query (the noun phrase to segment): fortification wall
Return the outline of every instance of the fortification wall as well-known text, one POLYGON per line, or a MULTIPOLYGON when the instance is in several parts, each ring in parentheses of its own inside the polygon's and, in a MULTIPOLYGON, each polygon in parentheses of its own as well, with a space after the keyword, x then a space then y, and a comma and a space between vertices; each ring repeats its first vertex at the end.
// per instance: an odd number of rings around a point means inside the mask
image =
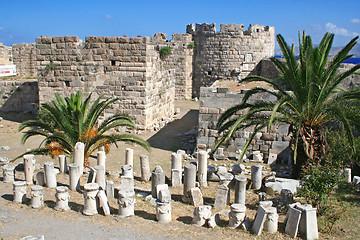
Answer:
MULTIPOLYGON (((228 87, 201 87, 200 92, 199 128, 197 143, 198 148, 212 148, 221 136, 216 128, 216 125, 221 114, 225 112, 228 108, 232 107, 236 104, 241 103, 246 91, 244 89, 237 92, 232 92, 228 87)), ((289 144, 288 125, 283 124, 273 128, 272 129, 271 133, 263 131, 258 133, 255 138, 251 143, 246 154, 250 159, 252 151, 259 151, 263 154, 265 163, 269 160, 269 156, 272 155, 269 161, 274 161, 274 156, 277 156, 277 161, 287 163, 289 159, 289 152, 288 148, 289 144)), ((235 132, 234 137, 229 141, 228 145, 224 145, 225 154, 229 157, 235 157, 237 152, 242 149, 254 128, 250 128, 243 131, 239 131, 235 132)), ((267 94, 263 94, 259 97, 264 100, 274 101, 275 100, 274 96, 267 94)), ((257 100, 255 99, 250 99, 250 102, 257 100)), ((238 117, 240 117, 242 113, 240 111, 238 117)))
POLYGON ((44 37, 36 39, 36 50, 38 66, 39 89, 40 103, 52 99, 55 93, 66 95, 81 90, 86 94, 94 92, 95 97, 103 93, 108 97, 116 97, 120 99, 107 114, 116 112, 125 113, 135 117, 135 121, 140 129, 148 129, 155 123, 173 114, 174 92, 174 82, 169 75, 168 71, 160 70, 159 54, 150 43, 149 38, 145 37, 130 38, 126 37, 87 37, 85 42, 80 41, 78 37, 44 37))
POLYGON ((200 86, 209 86, 218 79, 227 80, 237 80, 245 77, 252 72, 257 65, 263 58, 267 58, 274 55, 275 41, 275 27, 259 25, 250 25, 246 31, 244 25, 228 24, 230 25, 221 24, 219 32, 216 32, 216 24, 196 24, 192 24, 187 26, 187 33, 192 34, 196 46, 194 54, 193 75, 193 96, 199 96, 200 86))
POLYGON ((20 44, 14 44, 12 47, 12 56, 13 64, 15 64, 16 65, 17 75, 23 77, 33 77, 37 76, 37 71, 36 54, 35 43, 24 43, 20 44))
POLYGON ((0 43, 0 65, 7 65, 11 64, 11 60, 10 62, 11 57, 10 52, 11 54, 11 47, 9 47, 2 44, 4 43, 0 43))
POLYGON ((188 34, 173 34, 172 39, 168 42, 166 34, 159 33, 154 35, 151 39, 151 41, 159 51, 164 47, 167 46, 171 48, 172 54, 161 57, 161 68, 168 70, 174 70, 175 88, 175 99, 192 99, 192 87, 193 53, 193 48, 188 44, 192 43, 192 35, 188 34))

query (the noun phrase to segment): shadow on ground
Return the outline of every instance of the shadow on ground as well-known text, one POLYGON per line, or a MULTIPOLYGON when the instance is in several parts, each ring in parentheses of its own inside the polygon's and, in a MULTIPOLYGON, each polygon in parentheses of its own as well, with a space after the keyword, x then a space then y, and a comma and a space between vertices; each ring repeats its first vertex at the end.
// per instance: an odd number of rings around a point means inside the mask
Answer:
POLYGON ((180 119, 171 122, 150 138, 149 137, 148 141, 152 148, 157 148, 170 151, 176 151, 181 148, 181 142, 184 136, 178 136, 189 131, 198 124, 198 120, 199 110, 192 109, 188 112, 180 119))

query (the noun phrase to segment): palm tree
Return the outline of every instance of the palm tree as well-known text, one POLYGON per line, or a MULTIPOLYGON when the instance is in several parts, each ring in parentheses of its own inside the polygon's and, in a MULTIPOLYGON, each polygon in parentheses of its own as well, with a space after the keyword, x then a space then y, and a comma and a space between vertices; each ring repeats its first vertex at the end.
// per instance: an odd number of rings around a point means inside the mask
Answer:
POLYGON ((95 150, 103 146, 108 153, 112 144, 118 147, 117 142, 135 143, 149 151, 150 147, 148 143, 140 138, 130 134, 105 134, 109 130, 121 126, 135 129, 135 126, 130 116, 123 114, 115 114, 100 122, 99 118, 108 107, 119 98, 110 98, 102 100, 105 95, 101 95, 90 105, 92 93, 88 95, 86 99, 82 102, 82 92, 79 91, 75 94, 72 93, 69 97, 62 98, 59 94, 55 94, 55 100, 40 105, 39 114, 36 120, 30 120, 23 123, 19 126, 19 131, 29 128, 31 128, 23 133, 22 142, 25 143, 30 137, 39 135, 45 137, 38 148, 29 151, 16 158, 16 159, 26 154, 45 155, 49 155, 54 158, 61 154, 72 156, 74 146, 77 142, 81 142, 85 144, 85 162, 95 150))
POLYGON ((218 148, 224 141, 228 141, 237 130, 253 127, 254 130, 244 147, 242 152, 243 156, 256 133, 265 128, 270 131, 273 124, 285 123, 290 125, 289 131, 291 135, 290 146, 293 153, 294 165, 294 176, 297 177, 303 167, 310 163, 319 164, 326 151, 327 143, 324 129, 327 124, 336 123, 344 130, 349 141, 352 145, 354 141, 351 125, 360 123, 360 92, 359 88, 347 90, 341 87, 342 80, 357 72, 360 65, 356 65, 347 71, 339 73, 338 69, 343 61, 352 57, 348 52, 356 45, 358 37, 353 39, 340 51, 334 56, 328 57, 333 42, 334 34, 326 33, 317 47, 313 46, 311 37, 304 32, 301 37, 299 33, 299 47, 300 53, 297 60, 293 44, 290 48, 281 35, 276 36, 278 42, 284 57, 284 61, 273 57, 271 60, 279 71, 280 75, 278 79, 271 80, 258 76, 249 76, 239 82, 247 82, 260 81, 268 84, 269 88, 257 87, 246 92, 242 103, 231 108, 221 115, 217 124, 220 133, 225 134, 218 141, 214 148, 218 148), (249 98, 263 93, 272 95, 276 97, 276 101, 258 101, 250 104, 249 98), (238 118, 233 116, 240 111, 247 112, 238 118))

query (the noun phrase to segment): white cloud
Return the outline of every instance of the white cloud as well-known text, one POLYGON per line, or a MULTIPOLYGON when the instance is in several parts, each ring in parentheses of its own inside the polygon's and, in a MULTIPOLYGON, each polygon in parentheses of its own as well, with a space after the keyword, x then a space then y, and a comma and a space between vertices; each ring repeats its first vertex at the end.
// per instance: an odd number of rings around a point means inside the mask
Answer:
POLYGON ((113 18, 112 15, 110 15, 108 14, 104 16, 106 19, 112 19, 113 18))
POLYGON ((335 35, 339 35, 349 37, 354 37, 358 35, 360 35, 359 34, 355 32, 351 32, 348 30, 344 28, 339 27, 332 23, 326 23, 325 27, 326 31, 328 31, 334 33, 335 35))
POLYGON ((356 24, 360 23, 360 19, 354 18, 349 21, 352 23, 358 23, 356 24))
POLYGON ((4 29, 4 27, 0 27, 0 31, 3 31, 4 29))

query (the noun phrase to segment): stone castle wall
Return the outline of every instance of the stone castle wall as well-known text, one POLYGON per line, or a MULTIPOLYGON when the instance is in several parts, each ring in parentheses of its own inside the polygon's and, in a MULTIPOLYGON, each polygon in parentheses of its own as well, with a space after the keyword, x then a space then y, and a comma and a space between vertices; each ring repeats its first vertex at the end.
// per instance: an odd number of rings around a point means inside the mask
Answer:
POLYGON ((0 65, 7 65, 11 64, 11 47, 6 46, 1 43, 0 44, 0 65))
POLYGON ((149 38, 145 37, 130 38, 126 37, 87 37, 85 42, 80 41, 78 37, 44 37, 36 39, 36 51, 38 67, 40 104, 53 98, 55 93, 66 95, 81 90, 86 94, 94 91, 94 97, 104 93, 106 97, 116 97, 120 99, 108 113, 118 112, 128 114, 135 117, 135 121, 140 129, 147 129, 164 118, 170 117, 174 111, 174 101, 175 89, 174 80, 169 70, 161 70, 159 53, 150 42, 149 38))
POLYGON ((217 80, 237 80, 245 77, 252 72, 262 59, 270 57, 274 55, 275 41, 275 31, 274 27, 259 25, 250 25, 246 31, 244 25, 228 24, 230 25, 221 24, 219 33, 217 32, 215 24, 192 24, 187 26, 187 33, 192 34, 195 45, 193 72, 193 96, 199 96, 200 87, 205 86, 209 86, 217 80))
POLYGON ((35 47, 35 43, 24 43, 20 44, 14 44, 12 47, 12 56, 13 64, 15 64, 16 65, 17 75, 23 77, 36 77, 37 75, 36 51, 35 47))

